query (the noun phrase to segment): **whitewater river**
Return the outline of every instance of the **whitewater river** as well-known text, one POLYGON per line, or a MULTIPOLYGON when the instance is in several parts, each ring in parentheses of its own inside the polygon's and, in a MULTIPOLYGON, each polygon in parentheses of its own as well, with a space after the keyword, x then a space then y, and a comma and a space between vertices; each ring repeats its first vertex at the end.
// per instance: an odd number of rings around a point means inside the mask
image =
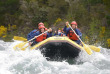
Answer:
POLYGON ((39 50, 34 50, 30 51, 27 47, 27 50, 25 51, 16 51, 13 49, 13 45, 14 46, 18 43, 19 43, 18 41, 12 42, 5 42, 1 40, 0 41, 0 74, 110 74, 110 50, 109 50, 105 48, 100 47, 102 46, 98 46, 101 48, 101 52, 100 53, 96 52, 92 52, 94 53, 92 55, 88 55, 87 53, 83 51, 81 52, 79 57, 74 60, 74 63, 71 64, 65 61, 61 62, 53 61, 47 61, 40 52, 39 50))

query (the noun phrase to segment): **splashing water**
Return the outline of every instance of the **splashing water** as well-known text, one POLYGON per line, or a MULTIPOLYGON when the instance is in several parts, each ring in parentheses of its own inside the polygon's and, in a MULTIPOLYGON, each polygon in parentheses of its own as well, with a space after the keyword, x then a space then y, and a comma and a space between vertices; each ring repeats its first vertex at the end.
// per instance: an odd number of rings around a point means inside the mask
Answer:
POLYGON ((79 55, 79 57, 75 59, 75 63, 71 64, 69 64, 69 63, 65 61, 61 62, 53 61, 47 61, 45 57, 43 57, 43 56, 39 50, 32 50, 30 51, 27 47, 27 50, 25 51, 16 51, 13 49, 13 45, 14 46, 19 43, 18 41, 12 42, 8 42, 0 41, 0 74, 109 74, 110 72, 110 58, 109 60, 110 54, 110 50, 109 50, 105 48, 99 47, 101 48, 101 52, 100 53, 96 52, 95 52, 91 55, 89 55, 85 52, 81 52, 79 55))

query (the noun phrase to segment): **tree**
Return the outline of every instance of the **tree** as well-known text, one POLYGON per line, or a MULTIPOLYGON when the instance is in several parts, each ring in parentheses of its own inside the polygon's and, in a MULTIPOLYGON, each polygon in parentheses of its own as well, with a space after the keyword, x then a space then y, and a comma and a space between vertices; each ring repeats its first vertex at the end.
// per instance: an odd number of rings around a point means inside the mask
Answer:
POLYGON ((19 14, 19 0, 2 0, 0 1, 0 15, 1 17, 0 18, 1 21, 0 21, 0 24, 4 24, 7 25, 6 21, 7 19, 10 19, 10 20, 7 21, 9 23, 11 24, 15 22, 12 22, 14 18, 15 19, 17 17, 17 14, 19 14), (10 19, 11 18, 11 19, 10 19))

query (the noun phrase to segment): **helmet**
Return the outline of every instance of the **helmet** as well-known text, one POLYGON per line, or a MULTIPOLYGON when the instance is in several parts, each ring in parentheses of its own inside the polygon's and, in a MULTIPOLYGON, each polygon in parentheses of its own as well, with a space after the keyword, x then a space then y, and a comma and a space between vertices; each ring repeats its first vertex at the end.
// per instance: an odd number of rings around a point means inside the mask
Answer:
POLYGON ((61 32, 61 30, 58 30, 58 32, 61 32))
POLYGON ((77 25, 76 21, 72 21, 74 22, 71 22, 71 26, 73 24, 77 26, 77 25))
POLYGON ((38 25, 38 26, 43 25, 44 27, 44 23, 40 22, 38 25))
POLYGON ((44 28, 46 27, 42 25, 39 27, 39 29, 44 28))

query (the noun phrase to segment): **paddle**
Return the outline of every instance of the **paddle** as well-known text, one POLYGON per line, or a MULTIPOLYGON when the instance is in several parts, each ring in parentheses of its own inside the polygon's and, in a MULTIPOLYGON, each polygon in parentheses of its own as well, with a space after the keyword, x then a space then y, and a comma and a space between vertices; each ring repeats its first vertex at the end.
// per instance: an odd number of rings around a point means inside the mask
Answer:
POLYGON ((14 36, 14 40, 25 41, 27 41, 27 39, 22 37, 16 36, 14 36))
MULTIPOLYGON (((46 31, 43 33, 42 33, 39 35, 33 38, 28 41, 20 43, 13 47, 15 50, 19 50, 17 49, 21 50, 19 49, 24 50, 29 46, 26 46, 24 45, 36 38, 42 35, 43 34, 48 32, 50 30, 48 30, 46 31)), ((23 40, 21 38, 19 39, 19 36, 18 38, 14 37, 14 39, 15 39, 21 40, 20 39, 23 40)))
POLYGON ((101 49, 97 47, 92 45, 88 45, 92 50, 96 52, 100 52, 101 49))
POLYGON ((83 42, 78 36, 75 31, 74 31, 70 25, 71 24, 68 24, 71 29, 76 35, 83 45, 84 48, 86 52, 90 55, 93 53, 89 47, 85 44, 83 42))
MULTIPOLYGON (((86 45, 90 47, 89 48, 95 51, 96 52, 100 52, 101 49, 95 46, 91 45, 86 45)), ((25 41, 28 39, 22 37, 16 36, 14 36, 14 40, 25 41)), ((25 48, 21 50, 24 50, 28 47, 23 47, 25 48)))

